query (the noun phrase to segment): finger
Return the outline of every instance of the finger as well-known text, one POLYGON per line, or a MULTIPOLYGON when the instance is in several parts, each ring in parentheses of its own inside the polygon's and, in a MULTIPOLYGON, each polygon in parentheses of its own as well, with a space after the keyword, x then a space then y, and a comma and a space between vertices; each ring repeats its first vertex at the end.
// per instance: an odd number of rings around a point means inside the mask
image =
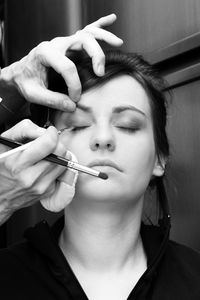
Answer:
POLYGON ((103 76, 105 72, 105 55, 102 49, 98 43, 91 34, 81 31, 77 36, 77 39, 82 42, 82 47, 92 59, 92 63, 94 71, 97 76, 103 76))
POLYGON ((18 141, 22 141, 26 139, 30 139, 30 140, 38 138, 46 132, 46 129, 40 127, 35 124, 31 121, 27 119, 25 119, 14 126, 8 130, 2 133, 3 138, 4 137, 18 141))
POLYGON ((29 147, 21 153, 20 154, 13 167, 14 168, 16 173, 21 171, 19 170, 24 169, 36 163, 55 151, 58 141, 58 134, 56 129, 52 126, 48 128, 47 127, 45 134, 34 140, 30 147, 29 147))
POLYGON ((108 26, 112 24, 116 21, 117 17, 114 13, 112 14, 110 14, 106 16, 102 17, 96 21, 90 24, 85 27, 86 29, 89 26, 93 25, 97 27, 101 27, 108 26))
POLYGON ((69 97, 74 101, 76 102, 80 100, 81 90, 81 84, 75 64, 72 61, 57 50, 50 47, 48 47, 47 52, 45 49, 44 55, 41 56, 41 63, 42 63, 47 67, 51 67, 64 78, 65 81, 68 88, 69 97))
MULTIPOLYGON (((26 188, 27 189, 29 189, 29 193, 32 193, 37 195, 41 197, 47 195, 52 188, 55 184, 56 180, 67 170, 66 167, 62 166, 56 164, 43 161, 42 161, 38 163, 24 170, 24 171, 20 173, 21 181, 26 188)), ((67 158, 67 159, 71 159, 71 155, 69 153, 65 155, 61 151, 61 149, 59 149, 58 154, 63 156, 67 158)), ((59 147, 57 148, 61 148, 63 147, 59 147)))
POLYGON ((67 184, 64 182, 57 181, 55 192, 49 197, 40 201, 44 208, 50 211, 57 212, 58 212, 65 208, 72 200, 74 196, 75 192, 75 187, 67 184))
MULTIPOLYGON (((47 135, 50 130, 50 126, 47 130, 48 132, 44 136, 33 141, 32 142, 31 146, 27 148, 27 152, 26 150, 12 155, 8 158, 4 160, 4 164, 7 170, 14 176, 18 175, 22 170, 27 170, 27 175, 31 181, 35 181, 35 178, 39 177, 40 175, 44 176, 48 172, 55 168, 57 165, 53 163, 45 161, 40 161, 44 158, 52 152, 53 152, 60 156, 66 157, 71 160, 71 155, 67 153, 66 148, 63 143, 59 142, 58 141, 54 148, 52 142, 53 140, 51 136, 50 144, 51 143, 50 147, 46 144, 45 137, 47 140, 47 135), (35 164, 35 172, 33 168, 35 176, 31 175, 31 170, 28 169, 35 164), (45 151, 42 155, 43 149, 45 151), (42 145, 41 143, 42 140, 42 145)), ((62 171, 66 169, 62 167, 62 171)), ((57 132, 56 130, 56 135, 58 135, 57 132)))
MULTIPOLYGON (((78 177, 79 172, 77 170, 73 169, 69 169, 71 168, 67 169, 67 170, 63 172, 61 176, 59 176, 58 180, 65 183, 65 184, 75 187, 76 182, 78 177)), ((75 154, 70 151, 67 151, 67 156, 65 157, 73 161, 74 162, 78 163, 77 156, 76 158, 75 154)))
MULTIPOLYGON (((27 167, 24 168, 17 173, 17 178, 18 186, 23 188, 27 190, 27 192, 34 194, 41 195, 46 192, 58 177, 62 175, 62 174, 66 169, 66 167, 58 165, 42 160, 34 165, 27 167)), ((14 171, 15 173, 15 168, 14 171)), ((13 169, 12 172, 13 174, 13 169)))
POLYGON ((88 27, 88 29, 86 31, 94 36, 95 39, 102 40, 109 44, 113 46, 121 46, 123 44, 123 40, 119 38, 114 34, 108 31, 101 28, 99 28, 91 26, 92 27, 88 27))
POLYGON ((28 169, 24 170, 20 175, 27 178, 27 187, 31 187, 30 189, 34 194, 41 195, 45 194, 51 187, 55 183, 56 179, 67 169, 65 167, 57 165, 53 163, 48 163, 43 161, 33 166, 28 169))
MULTIPOLYGON (((55 191, 54 192, 51 196, 42 198, 41 203, 46 210, 57 212, 63 209, 72 199, 74 195, 75 191, 75 185, 77 178, 78 174, 73 171, 75 170, 67 169, 65 168, 64 172, 60 174, 55 170, 51 173, 51 177, 53 180, 52 184, 56 185, 55 191), (63 179, 63 175, 64 173, 64 178, 63 179), (56 179, 57 179, 57 183, 56 184, 56 179)), ((46 176, 42 178, 46 181, 48 189, 51 185, 49 182, 49 176, 46 176)), ((71 152, 67 152, 66 158, 71 159, 73 154, 71 152)))
POLYGON ((29 87, 26 87, 27 91, 26 93, 31 95, 31 97, 29 97, 29 101, 38 104, 46 106, 52 108, 60 110, 69 112, 73 112, 76 108, 76 105, 67 95, 49 90, 39 85, 33 88, 33 85, 30 85, 30 93, 29 91, 29 87))
MULTIPOLYGON (((55 163, 51 163, 43 162, 43 166, 40 166, 40 170, 36 165, 33 167, 33 173, 35 167, 35 173, 39 174, 36 176, 39 178, 39 176, 42 177, 42 180, 44 183, 45 181, 47 186, 57 179, 58 179, 61 181, 60 179, 65 173, 69 173, 67 178, 70 180, 73 176, 72 177, 71 170, 75 175, 79 172, 74 170, 68 169, 68 168, 64 166, 60 166, 60 165, 55 163), (45 165, 46 163, 46 167, 45 165)), ((57 149, 55 151, 58 155, 64 157, 69 160, 72 160, 72 156, 71 152, 63 150, 64 149, 65 149, 64 145, 61 143, 60 142, 60 147, 57 147, 57 149)), ((41 182, 40 178, 39 181, 40 182, 41 182)), ((65 179, 61 180, 64 181, 64 180, 65 179)))

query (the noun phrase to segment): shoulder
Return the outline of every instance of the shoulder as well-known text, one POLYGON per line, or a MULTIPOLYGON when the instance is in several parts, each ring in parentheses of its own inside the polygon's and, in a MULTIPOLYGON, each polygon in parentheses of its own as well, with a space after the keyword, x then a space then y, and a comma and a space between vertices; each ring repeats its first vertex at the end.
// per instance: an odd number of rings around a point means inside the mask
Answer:
POLYGON ((41 266, 41 260, 40 255, 38 255, 37 251, 35 251, 33 247, 31 247, 29 243, 25 241, 26 242, 21 242, 17 244, 4 249, 0 249, 0 273, 8 273, 10 277, 11 276, 10 271, 12 268, 12 272, 13 276, 15 276, 19 275, 19 272, 26 269, 36 269, 40 264, 41 266))
POLYGON ((195 300, 200 299, 200 253, 186 246, 180 244, 173 241, 169 241, 164 255, 157 270, 157 279, 155 288, 157 293, 161 296, 161 292, 166 291, 162 299, 175 299, 188 300, 186 299, 195 300))
POLYGON ((200 280, 200 252, 197 251, 186 246, 170 240, 167 247, 166 252, 166 256, 167 260, 170 260, 170 262, 175 264, 184 270, 190 271, 191 275, 196 273, 200 280))
POLYGON ((28 262, 30 262, 34 260, 33 257, 33 252, 26 242, 22 242, 22 243, 17 244, 4 249, 0 249, 0 259, 1 273, 5 266, 5 272, 7 269, 7 272, 10 266, 14 272, 15 267, 19 267, 19 265, 24 265, 28 262))

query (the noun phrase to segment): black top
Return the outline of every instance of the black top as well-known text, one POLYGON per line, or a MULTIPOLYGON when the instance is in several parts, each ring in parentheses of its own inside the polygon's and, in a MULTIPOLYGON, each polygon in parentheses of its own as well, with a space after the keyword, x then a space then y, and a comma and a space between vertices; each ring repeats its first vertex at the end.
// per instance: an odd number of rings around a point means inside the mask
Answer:
MULTIPOLYGON (((11 299, 29 300, 36 299, 88 300, 88 299, 72 270, 59 247, 57 241, 64 224, 63 217, 51 229, 45 221, 38 223, 35 227, 28 229, 25 233, 25 241, 9 248, 0 250, 0 299, 4 300, 11 299)), ((141 225, 141 234, 144 246, 147 256, 147 261, 148 267, 135 286, 129 296, 128 300, 142 299, 155 300, 170 300, 174 299, 187 300, 200 300, 200 254, 184 246, 168 240, 169 230, 169 225, 160 224, 160 226, 146 225, 141 225)))

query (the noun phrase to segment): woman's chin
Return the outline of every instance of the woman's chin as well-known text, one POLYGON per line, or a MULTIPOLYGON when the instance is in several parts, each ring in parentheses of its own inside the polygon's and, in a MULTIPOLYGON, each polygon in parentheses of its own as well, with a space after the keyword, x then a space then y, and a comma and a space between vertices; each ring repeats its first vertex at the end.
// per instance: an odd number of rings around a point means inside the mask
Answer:
POLYGON ((114 198, 119 197, 119 194, 121 194, 121 191, 119 183, 114 180, 103 180, 99 178, 92 178, 89 180, 81 180, 77 182, 76 189, 76 196, 80 196, 80 198, 91 199, 98 201, 107 201, 114 198))

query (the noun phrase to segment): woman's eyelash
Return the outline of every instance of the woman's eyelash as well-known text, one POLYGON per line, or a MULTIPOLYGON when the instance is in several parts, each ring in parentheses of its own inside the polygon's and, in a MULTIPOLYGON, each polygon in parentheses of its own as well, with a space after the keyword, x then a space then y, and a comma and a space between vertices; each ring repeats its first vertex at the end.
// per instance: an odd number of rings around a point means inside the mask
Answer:
POLYGON ((71 127, 66 127, 59 130, 58 131, 59 134, 61 134, 61 133, 66 131, 71 132, 73 132, 85 129, 86 128, 90 126, 69 126, 71 127))
POLYGON ((73 126, 71 130, 72 132, 84 130, 85 129, 89 127, 90 126, 75 126, 74 127, 73 126))
MULTIPOLYGON (((133 133, 139 130, 140 129, 139 126, 133 126, 135 127, 131 126, 133 127, 129 126, 116 126, 116 128, 122 131, 130 133, 133 133)), ((76 132, 81 131, 91 126, 87 125, 83 125, 85 126, 73 126, 66 128, 64 128, 60 130, 61 132, 67 130, 71 131, 72 132, 76 132)))
POLYGON ((128 133, 133 133, 139 130, 139 127, 129 127, 121 126, 117 126, 117 128, 123 131, 130 132, 128 133))

